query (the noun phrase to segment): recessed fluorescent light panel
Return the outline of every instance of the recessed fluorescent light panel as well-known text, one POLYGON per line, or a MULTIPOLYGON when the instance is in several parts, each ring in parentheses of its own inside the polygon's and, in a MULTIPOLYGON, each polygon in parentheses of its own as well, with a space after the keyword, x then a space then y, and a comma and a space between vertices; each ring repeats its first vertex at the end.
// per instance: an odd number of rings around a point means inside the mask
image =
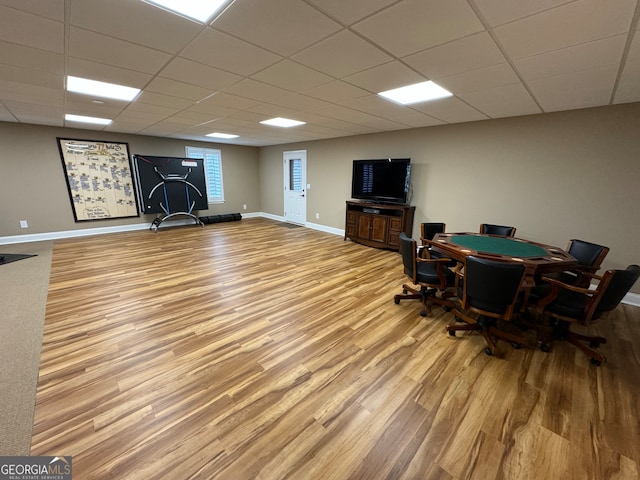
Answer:
POLYGON ((419 83, 378 93, 380 96, 401 104, 406 105, 433 100, 446 97, 452 96, 452 93, 439 86, 431 81, 427 81, 419 83))
POLYGON ((105 125, 109 125, 113 120, 109 119, 94 117, 82 116, 78 115, 66 114, 65 119, 66 121, 86 123, 95 124, 105 125))
POLYGON ((208 134, 205 136, 217 138, 228 139, 237 138, 238 136, 239 135, 223 133, 217 132, 213 132, 215 133, 208 134))
POLYGON ((198 21, 202 23, 206 23, 223 5, 229 2, 229 0, 143 0, 147 3, 154 5, 172 12, 198 21))
POLYGON ((105 98, 109 98, 118 100, 131 101, 140 93, 140 89, 82 78, 71 76, 67 76, 67 91, 105 98))
POLYGON ((307 122, 303 122, 284 118, 278 117, 268 120, 262 121, 259 123, 268 125, 288 128, 289 127, 297 126, 305 124, 307 122))

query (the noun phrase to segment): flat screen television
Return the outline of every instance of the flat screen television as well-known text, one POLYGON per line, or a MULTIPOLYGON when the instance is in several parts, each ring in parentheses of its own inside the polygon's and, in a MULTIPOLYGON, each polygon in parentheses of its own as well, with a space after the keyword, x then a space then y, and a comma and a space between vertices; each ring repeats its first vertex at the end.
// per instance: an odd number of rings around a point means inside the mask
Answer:
POLYGON ((352 183, 352 198, 378 203, 407 204, 409 200, 410 184, 410 158, 395 159, 387 158, 388 159, 353 160, 352 183))

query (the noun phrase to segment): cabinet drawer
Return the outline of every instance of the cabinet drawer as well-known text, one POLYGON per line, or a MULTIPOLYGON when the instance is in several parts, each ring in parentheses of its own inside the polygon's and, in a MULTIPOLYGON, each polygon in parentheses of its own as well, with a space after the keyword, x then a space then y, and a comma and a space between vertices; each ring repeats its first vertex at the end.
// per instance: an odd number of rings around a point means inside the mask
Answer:
POLYGON ((391 231, 398 234, 402 231, 402 221, 400 218, 396 218, 392 217, 391 219, 390 217, 390 222, 389 226, 390 230, 391 231))

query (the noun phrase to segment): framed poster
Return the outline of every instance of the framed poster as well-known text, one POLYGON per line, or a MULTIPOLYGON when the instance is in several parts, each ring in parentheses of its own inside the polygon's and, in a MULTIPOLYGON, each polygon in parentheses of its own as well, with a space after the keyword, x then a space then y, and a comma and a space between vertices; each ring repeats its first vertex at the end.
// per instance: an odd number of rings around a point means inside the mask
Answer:
POLYGON ((116 218, 139 217, 139 210, 133 180, 131 161, 127 143, 58 138, 58 145, 66 179, 74 216, 76 222, 116 218))

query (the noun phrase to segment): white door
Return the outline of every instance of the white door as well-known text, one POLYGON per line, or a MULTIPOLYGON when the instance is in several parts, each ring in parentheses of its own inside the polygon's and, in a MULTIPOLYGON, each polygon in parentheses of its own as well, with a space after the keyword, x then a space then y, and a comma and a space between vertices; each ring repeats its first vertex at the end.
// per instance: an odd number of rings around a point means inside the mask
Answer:
POLYGON ((284 221, 301 225, 305 225, 306 221, 306 150, 298 151, 285 151, 283 155, 284 160, 284 221))

